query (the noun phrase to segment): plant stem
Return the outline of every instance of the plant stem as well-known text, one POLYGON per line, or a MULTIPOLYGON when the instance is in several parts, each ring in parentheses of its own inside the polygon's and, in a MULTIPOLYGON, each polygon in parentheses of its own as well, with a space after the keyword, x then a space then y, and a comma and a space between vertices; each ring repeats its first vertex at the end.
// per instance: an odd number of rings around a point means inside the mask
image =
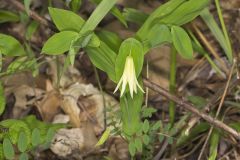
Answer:
MULTIPOLYGON (((176 57, 177 53, 175 48, 173 45, 172 47, 170 59, 170 81, 169 90, 171 94, 174 94, 176 87, 176 69, 177 71, 176 62, 176 57)), ((169 109, 170 121, 172 127, 174 125, 175 115, 175 103, 172 101, 170 101, 169 105, 169 109)))

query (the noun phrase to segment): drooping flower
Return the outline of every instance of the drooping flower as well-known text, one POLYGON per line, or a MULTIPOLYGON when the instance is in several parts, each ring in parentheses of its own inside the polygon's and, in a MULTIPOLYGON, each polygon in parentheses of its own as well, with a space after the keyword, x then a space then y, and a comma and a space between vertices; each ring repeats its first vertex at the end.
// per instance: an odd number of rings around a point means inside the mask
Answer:
POLYGON ((134 62, 132 56, 128 55, 126 59, 123 73, 119 81, 115 90, 114 89, 114 93, 119 89, 122 84, 122 86, 120 96, 122 96, 126 89, 127 84, 128 84, 131 97, 133 98, 133 94, 134 92, 137 93, 137 87, 143 92, 144 92, 140 85, 139 84, 136 76, 134 62))

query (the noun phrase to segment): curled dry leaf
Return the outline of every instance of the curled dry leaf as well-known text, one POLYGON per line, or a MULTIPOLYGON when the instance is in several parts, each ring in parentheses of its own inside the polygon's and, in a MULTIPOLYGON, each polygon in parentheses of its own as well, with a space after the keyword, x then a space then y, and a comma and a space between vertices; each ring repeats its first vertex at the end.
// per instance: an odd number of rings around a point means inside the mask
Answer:
POLYGON ((92 149, 93 149, 95 144, 97 143, 97 139, 93 130, 91 124, 85 124, 80 128, 64 129, 60 129, 55 135, 52 142, 51 146, 51 150, 56 154, 60 156, 65 157, 71 154, 71 156, 76 155, 78 157, 92 149))

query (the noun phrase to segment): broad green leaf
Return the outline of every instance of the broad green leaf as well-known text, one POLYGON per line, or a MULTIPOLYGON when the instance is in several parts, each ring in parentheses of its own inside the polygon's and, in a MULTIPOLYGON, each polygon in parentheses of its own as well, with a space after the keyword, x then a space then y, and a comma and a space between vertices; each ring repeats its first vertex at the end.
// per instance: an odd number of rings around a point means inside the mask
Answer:
POLYGON ((78 15, 73 12, 66 10, 55 8, 49 7, 48 9, 51 17, 54 23, 60 32, 61 31, 74 31, 79 32, 81 29, 84 23, 84 20, 78 15))
POLYGON ((20 132, 17 145, 20 152, 25 152, 28 146, 28 142, 27 135, 26 136, 25 132, 20 132))
POLYGON ((115 65, 116 53, 112 50, 103 42, 101 42, 100 46, 98 48, 94 48, 88 47, 85 49, 91 61, 95 66, 101 70, 105 71, 108 75, 111 80, 115 82, 116 82, 115 69, 114 71, 115 65))
POLYGON ((186 1, 183 3, 173 11, 172 12, 172 13, 163 17, 161 16, 157 18, 156 18, 155 22, 167 24, 176 25, 180 26, 187 23, 191 21, 199 15, 203 9, 209 5, 210 0, 203 0, 199 1, 193 0, 188 0, 190 1, 186 1))
POLYGON ((3 143, 3 150, 4 156, 8 159, 13 159, 15 154, 14 151, 14 150, 13 146, 11 142, 8 138, 4 138, 3 143))
POLYGON ((165 136, 160 133, 159 137, 158 137, 160 144, 164 139, 166 137, 163 137, 165 136))
POLYGON ((160 6, 155 10, 150 15, 138 31, 137 34, 137 35, 142 41, 144 38, 148 33, 150 29, 153 25, 153 22, 158 18, 164 17, 172 13, 178 7, 187 0, 171 0, 167 2, 160 6))
POLYGON ((216 39, 219 43, 223 49, 230 62, 232 62, 233 58, 231 46, 228 45, 227 40, 226 40, 222 31, 219 27, 217 23, 214 18, 210 12, 208 8, 206 8, 200 13, 201 17, 209 28, 216 39))
POLYGON ((80 8, 82 3, 82 0, 71 0, 70 5, 71 8, 73 12, 77 12, 80 8))
POLYGON ((147 145, 150 143, 150 137, 147 135, 143 135, 143 142, 146 146, 147 145))
POLYGON ((149 130, 150 124, 149 126, 149 121, 147 120, 145 120, 142 126, 142 129, 144 133, 147 133, 149 130))
POLYGON ((188 59, 192 59, 193 57, 193 51, 192 44, 190 38, 187 33, 183 28, 176 26, 172 26, 171 31, 172 36, 173 44, 180 55, 184 58, 188 59))
POLYGON ((150 30, 147 36, 146 37, 146 38, 149 42, 151 44, 151 48, 156 47, 162 44, 167 42, 169 43, 173 42, 172 41, 171 33, 169 29, 166 25, 163 25, 157 24, 153 26, 150 30))
POLYGON ((69 31, 64 31, 57 33, 50 37, 44 45, 42 49, 42 53, 48 54, 51 55, 57 55, 62 54, 70 49, 71 42, 78 36, 78 34, 77 32, 69 31))
POLYGON ((10 11, 4 10, 0 10, 0 23, 11 22, 16 22, 20 20, 20 19, 18 15, 10 11))
POLYGON ((140 75, 143 66, 144 56, 143 49, 143 45, 137 40, 133 38, 129 38, 125 40, 124 40, 121 45, 119 51, 119 52, 116 59, 115 65, 116 79, 119 80, 123 73, 124 68, 125 64, 125 63, 127 56, 131 55, 133 59, 135 67, 136 78, 137 77, 140 75))
POLYGON ((41 134, 39 129, 37 128, 35 128, 32 133, 31 136, 31 141, 33 146, 37 146, 37 145, 41 144, 41 135, 39 134, 41 134))
POLYGON ((211 135, 210 140, 210 145, 209 143, 210 147, 210 154, 208 160, 215 160, 217 156, 218 151, 218 147, 220 138, 220 133, 216 130, 214 129, 211 135))
POLYGON ((134 144, 135 142, 135 146, 138 152, 142 152, 143 148, 142 140, 140 138, 136 138, 134 144))
POLYGON ((24 3, 25 9, 28 15, 29 15, 30 9, 30 7, 32 0, 24 0, 24 3))
POLYGON ((0 115, 4 112, 6 104, 5 96, 4 93, 4 89, 0 81, 0 115))
POLYGON ((133 8, 124 8, 123 16, 124 16, 127 21, 135 23, 141 25, 145 22, 148 17, 149 16, 145 13, 141 11, 137 10, 133 8))
POLYGON ((28 160, 28 156, 27 153, 21 153, 20 158, 19 156, 19 160, 28 160))
POLYGON ((105 30, 100 30, 102 31, 97 32, 97 35, 101 40, 102 41, 110 47, 113 51, 117 53, 121 44, 122 40, 116 33, 105 30))
POLYGON ((112 1, 106 0, 102 0, 101 2, 93 12, 84 25, 80 32, 81 33, 85 33, 87 31, 93 31, 101 21, 104 17, 112 8, 117 1, 118 0, 110 0, 112 1))
POLYGON ((136 153, 136 150, 134 142, 130 141, 129 145, 128 146, 129 151, 131 156, 133 157, 136 153))
POLYGON ((18 40, 17 40, 13 37, 8 35, 2 34, 0 34, 0 51, 3 55, 12 56, 22 56, 26 54, 23 48, 19 42, 18 40))
POLYGON ((95 146, 96 146, 96 147, 101 145, 105 143, 105 142, 108 138, 110 134, 110 130, 111 132, 110 128, 107 128, 104 132, 99 140, 95 146))

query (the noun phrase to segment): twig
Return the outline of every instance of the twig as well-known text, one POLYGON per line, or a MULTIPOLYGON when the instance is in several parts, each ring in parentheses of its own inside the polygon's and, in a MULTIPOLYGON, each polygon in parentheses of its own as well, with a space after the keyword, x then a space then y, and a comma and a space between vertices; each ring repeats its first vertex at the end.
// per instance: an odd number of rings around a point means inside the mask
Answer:
POLYGON ((189 111, 202 118, 211 124, 215 127, 221 129, 225 131, 234 137, 238 140, 240 140, 240 135, 236 130, 232 128, 220 121, 206 114, 201 111, 198 110, 197 107, 196 107, 190 103, 185 101, 182 99, 175 96, 171 94, 166 90, 154 83, 146 79, 143 80, 143 81, 145 85, 146 86, 155 91, 161 95, 162 95, 168 99, 173 101, 181 107, 188 111, 189 111))
MULTIPOLYGON (((50 22, 37 14, 37 13, 31 10, 29 12, 29 16, 36 21, 43 25, 48 27, 53 31, 57 31, 56 27, 50 22)), ((20 2, 17 0, 4 0, 6 1, 17 8, 18 10, 22 11, 26 11, 24 5, 20 2)))

